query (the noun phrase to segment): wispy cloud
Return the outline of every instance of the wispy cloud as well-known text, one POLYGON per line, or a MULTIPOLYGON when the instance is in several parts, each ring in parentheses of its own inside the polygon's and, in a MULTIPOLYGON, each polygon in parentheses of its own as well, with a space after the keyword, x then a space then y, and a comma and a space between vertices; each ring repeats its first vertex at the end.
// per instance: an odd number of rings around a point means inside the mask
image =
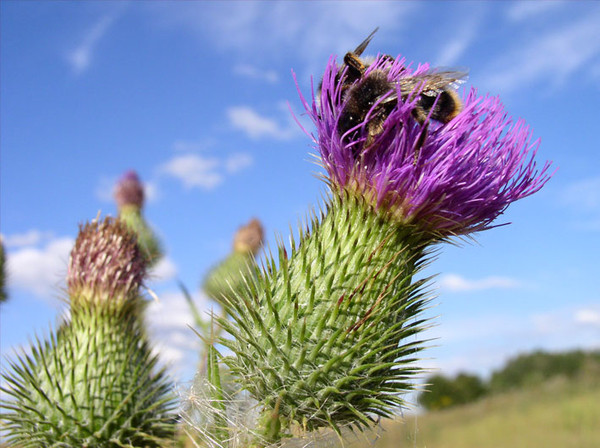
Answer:
POLYGON ((249 154, 245 153, 236 153, 228 157, 225 161, 225 167, 226 171, 232 174, 236 173, 252 165, 253 163, 253 158, 249 154))
POLYGON ((440 346, 428 350, 433 360, 424 365, 444 371, 447 375, 463 371, 475 372, 485 375, 518 354, 538 349, 553 351, 576 349, 599 349, 598 338, 600 327, 600 308, 596 305, 552 309, 542 313, 525 314, 512 312, 503 314, 473 315, 454 319, 442 316, 440 325, 428 330, 428 337, 439 338, 440 346))
POLYGON ((576 73, 590 68, 600 55, 600 33, 598 33, 598 23, 600 23, 600 7, 564 26, 552 26, 542 33, 536 31, 525 39, 520 39, 519 44, 502 56, 494 59, 494 63, 484 71, 479 84, 493 91, 505 93, 512 92, 536 82, 543 82, 552 88, 565 84, 568 79, 576 73))
MULTIPOLYGON (((54 297, 64 283, 69 255, 74 243, 73 239, 69 237, 63 237, 49 240, 40 248, 29 245, 20 247, 18 250, 7 252, 7 274, 9 286, 29 292, 46 299, 54 297)), ((34 235, 40 231, 35 230, 27 233, 34 235)))
POLYGON ((451 292, 476 291, 494 289, 509 289, 521 286, 520 282, 512 278, 499 276, 491 276, 475 280, 467 279, 461 276, 454 274, 446 274, 440 278, 439 283, 441 288, 451 292))
POLYGON ((333 2, 240 2, 233 9, 226 3, 210 3, 198 2, 179 3, 176 8, 153 5, 155 16, 161 24, 183 29, 200 37, 204 42, 209 38, 215 47, 224 52, 233 53, 236 59, 246 63, 249 54, 255 66, 266 65, 284 55, 291 47, 306 71, 302 76, 321 70, 332 51, 340 55, 353 48, 377 26, 398 33, 409 23, 408 17, 419 5, 408 2, 382 2, 358 1, 344 3, 333 2))
POLYGON ((227 115, 231 125, 235 128, 243 132, 249 137, 253 139, 270 138, 281 140, 286 140, 291 138, 295 135, 299 134, 299 130, 296 124, 290 120, 285 124, 281 124, 274 119, 262 115, 249 106, 238 106, 227 109, 227 115))
POLYGON ((542 16, 543 14, 557 10, 563 7, 563 6, 569 2, 559 1, 522 1, 518 2, 513 2, 507 10, 506 15, 510 22, 519 22, 530 19, 538 18, 542 16))
POLYGON ((12 248, 26 246, 33 246, 37 245, 43 241, 52 238, 53 234, 52 232, 43 232, 37 229, 33 229, 23 233, 18 234, 6 235, 2 235, 4 245, 8 248, 12 248))
POLYGON ((148 279, 154 283, 166 282, 175 278, 178 272, 177 267, 173 260, 166 256, 165 256, 160 259, 156 265, 151 268, 148 274, 148 279))
POLYGON ((84 73, 90 66, 96 49, 99 42, 106 34, 115 21, 117 15, 113 14, 109 14, 102 17, 93 24, 85 33, 81 40, 72 50, 67 53, 66 58, 74 73, 77 75, 84 73))
POLYGON ((563 203, 574 207, 580 209, 595 211, 600 211, 600 177, 594 177, 580 180, 568 185, 560 196, 563 203))
POLYGON ((217 143, 216 139, 210 138, 205 138, 198 140, 187 140, 181 139, 174 142, 172 146, 173 150, 183 152, 199 152, 207 150, 213 148, 217 143))
POLYGON ((571 223, 572 227, 578 230, 589 231, 600 231, 600 177, 594 177, 576 181, 566 186, 566 187, 559 197, 561 203, 568 207, 577 215, 577 218, 571 223))
POLYGON ((240 76, 248 78, 267 82, 272 84, 277 82, 279 79, 278 73, 273 70, 262 70, 252 65, 246 64, 239 64, 234 67, 234 73, 240 76))
POLYGON ((576 311, 574 317, 575 322, 582 325, 588 325, 593 326, 600 330, 600 306, 595 308, 583 308, 576 311))
POLYGON ((212 157, 204 157, 193 154, 178 156, 173 158, 162 166, 160 170, 167 174, 180 180, 188 188, 199 187, 206 190, 213 189, 223 181, 223 176, 218 171, 221 162, 216 158, 212 157))
POLYGON ((253 159, 251 155, 246 153, 236 153, 224 158, 213 157, 206 157, 195 154, 188 154, 174 157, 159 168, 159 171, 177 179, 181 181, 186 188, 193 188, 197 187, 206 190, 211 190, 215 188, 223 182, 227 175, 235 174, 252 165, 253 159))
MULTIPOLYGON (((162 361, 166 364, 170 364, 180 379, 184 379, 193 373, 197 365, 201 341, 191 329, 194 325, 194 320, 188 304, 181 292, 169 292, 159 294, 159 301, 149 303, 146 316, 152 338, 162 361)), ((192 295, 196 306, 202 310, 208 308, 208 300, 202 295, 197 293, 192 295)))
MULTIPOLYGON (((596 305, 591 305, 550 311, 532 316, 532 330, 538 334, 546 336, 558 337, 562 334, 564 339, 568 340, 570 335, 588 335, 592 333, 600 331, 600 308, 596 305)), ((598 339, 596 339, 596 345, 598 345, 598 339)))
POLYGON ((456 64, 465 52, 476 40, 479 31, 483 22, 484 10, 480 6, 469 7, 470 14, 462 17, 455 27, 456 32, 452 34, 452 36, 442 48, 436 60, 436 65, 444 66, 448 66, 456 64))

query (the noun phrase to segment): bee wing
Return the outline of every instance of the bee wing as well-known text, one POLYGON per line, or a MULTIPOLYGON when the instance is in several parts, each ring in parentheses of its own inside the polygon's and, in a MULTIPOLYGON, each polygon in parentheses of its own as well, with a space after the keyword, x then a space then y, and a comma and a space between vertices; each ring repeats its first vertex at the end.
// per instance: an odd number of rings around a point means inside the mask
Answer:
POLYGON ((374 34, 378 31, 379 27, 377 27, 364 41, 357 46, 353 53, 357 56, 360 56, 364 51, 374 36, 374 34))
POLYGON ((440 67, 436 67, 429 70, 428 74, 431 78, 433 84, 441 84, 445 87, 449 86, 456 89, 468 79, 468 68, 454 68, 440 67))
POLYGON ((408 95, 419 88, 420 93, 429 96, 435 96, 447 88, 457 89, 460 85, 466 81, 468 74, 466 71, 459 71, 452 69, 447 70, 436 68, 424 74, 402 77, 395 83, 400 86, 403 96, 408 95))

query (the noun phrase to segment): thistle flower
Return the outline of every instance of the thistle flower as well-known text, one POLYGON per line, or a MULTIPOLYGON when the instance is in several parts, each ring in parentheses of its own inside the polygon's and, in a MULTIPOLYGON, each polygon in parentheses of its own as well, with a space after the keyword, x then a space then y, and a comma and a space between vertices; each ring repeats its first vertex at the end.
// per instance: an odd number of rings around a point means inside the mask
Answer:
POLYGON ((22 354, 11 366, 13 371, 2 374, 8 387, 1 389, 10 400, 2 401, 1 406, 6 412, 2 417, 11 442, 23 447, 57 446, 82 447, 161 447, 174 435, 174 422, 170 413, 174 404, 164 370, 157 370, 157 358, 151 352, 143 323, 144 300, 139 292, 146 268, 134 235, 120 221, 107 218, 101 222, 94 222, 82 226, 70 258, 67 283, 70 302, 70 320, 65 323, 45 341, 36 340, 30 355, 22 354))
POLYGON ((421 229, 439 236, 463 235, 490 228, 494 220, 513 202, 537 192, 549 179, 549 162, 539 169, 534 159, 540 142, 532 139, 531 131, 522 120, 513 121, 505 112, 498 97, 480 96, 472 88, 464 100, 462 111, 446 124, 430 119, 422 125, 413 116, 425 84, 427 73, 431 73, 427 64, 421 64, 413 71, 400 56, 392 62, 388 56, 380 56, 364 71, 363 80, 375 73, 386 73, 391 90, 380 97, 366 114, 365 120, 357 125, 353 137, 349 140, 339 132, 339 121, 348 102, 344 83, 339 82, 339 67, 332 58, 326 68, 320 93, 309 105, 303 96, 302 101, 317 130, 315 142, 327 173, 327 180, 334 191, 346 190, 365 197, 376 209, 388 211, 401 224, 414 224, 421 229), (373 137, 368 135, 370 123, 381 119, 381 103, 391 96, 408 99, 396 102, 381 125, 381 131, 373 137), (402 92, 402 86, 417 84, 413 92, 402 92))
POLYGON ((142 215, 145 196, 144 189, 139 177, 135 171, 130 170, 126 172, 118 182, 114 191, 114 197, 117 203, 119 213, 119 217, 137 236, 139 245, 145 258, 146 258, 150 266, 156 264, 162 255, 160 244, 154 233, 146 222, 142 215))
POLYGON ((438 100, 422 97, 425 87, 418 79, 431 72, 425 63, 413 71, 401 58, 379 57, 357 77, 350 77, 331 59, 326 69, 317 99, 314 94, 311 105, 300 95, 318 133, 313 139, 319 151, 331 192, 323 208, 300 233, 299 243, 291 239, 291 251, 280 245, 278 260, 268 259, 256 279, 246 278, 244 289, 222 299, 232 320, 220 319, 220 324, 233 338, 220 340, 233 354, 224 358, 241 389, 245 389, 263 410, 257 422, 257 447, 279 442, 300 428, 308 432, 329 426, 341 435, 343 427, 366 429, 381 417, 389 417, 405 405, 403 394, 412 389, 415 376, 420 372, 417 355, 426 343, 418 335, 429 323, 421 314, 431 299, 427 291, 428 279, 414 280, 419 271, 430 262, 434 245, 456 235, 465 235, 488 228, 510 203, 538 191, 549 178, 547 162, 539 171, 534 158, 540 141, 531 142, 531 133, 522 121, 508 119, 498 98, 480 97, 471 89, 460 112, 438 122, 432 118, 438 100), (350 106, 355 89, 362 89, 368 98, 350 106), (365 107, 352 117, 361 119, 348 126, 348 108, 365 107), (367 87, 362 83, 373 74, 376 80, 367 87), (413 85, 411 90, 402 93, 401 86, 413 85), (420 101, 433 103, 426 109, 420 101))

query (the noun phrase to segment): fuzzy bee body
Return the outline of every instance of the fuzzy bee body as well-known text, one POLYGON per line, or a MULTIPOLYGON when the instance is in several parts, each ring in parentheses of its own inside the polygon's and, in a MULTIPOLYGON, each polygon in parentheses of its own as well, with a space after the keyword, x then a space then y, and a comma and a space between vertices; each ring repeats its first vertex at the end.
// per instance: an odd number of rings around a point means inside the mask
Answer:
POLYGON ((346 143, 353 139, 361 123, 368 119, 364 126, 366 133, 365 147, 369 146, 382 131, 385 120, 397 104, 399 90, 401 101, 412 101, 417 96, 413 113, 415 120, 424 127, 422 145, 428 128, 428 120, 434 120, 443 124, 448 123, 458 115, 462 109, 462 103, 455 89, 458 84, 464 81, 467 73, 459 71, 434 69, 427 73, 411 76, 401 76, 402 72, 391 81, 388 76, 389 68, 394 61, 393 57, 386 55, 380 57, 385 59, 377 69, 367 71, 371 65, 360 57, 378 29, 375 29, 355 50, 345 55, 343 64, 336 75, 336 82, 341 83, 341 91, 344 104, 338 122, 338 133, 346 143))

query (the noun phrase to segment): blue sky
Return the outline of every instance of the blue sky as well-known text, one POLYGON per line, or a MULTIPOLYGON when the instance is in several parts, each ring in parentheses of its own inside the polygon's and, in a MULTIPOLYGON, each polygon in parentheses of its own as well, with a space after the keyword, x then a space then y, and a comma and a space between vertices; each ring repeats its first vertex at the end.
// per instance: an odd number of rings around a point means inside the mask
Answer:
POLYGON ((309 94, 311 74, 317 81, 330 54, 344 55, 379 25, 370 49, 438 65, 470 68, 469 85, 502 97, 509 115, 524 118, 542 140, 538 160, 553 160, 559 171, 540 193, 512 205, 499 221, 513 223, 479 234, 474 243, 443 247, 427 274, 437 273, 437 306, 429 311, 438 324, 426 333, 436 346, 424 353, 426 366, 452 373, 462 370, 485 374, 519 352, 534 349, 600 348, 600 151, 597 134, 600 92, 600 5, 593 2, 470 2, 310 2, 254 3, 180 2, 3 2, 1 6, 1 231, 8 254, 10 300, 1 307, 1 350, 5 355, 37 334, 43 336, 65 310, 63 289, 67 258, 80 222, 117 212, 110 192, 116 179, 126 170, 135 169, 146 184, 148 198, 145 215, 162 240, 167 252, 150 285, 161 301, 150 305, 148 316, 154 342, 181 381, 190 379, 197 360, 198 338, 185 326, 193 321, 177 288, 177 278, 193 291, 200 307, 211 306, 197 288, 205 272, 228 253, 234 231, 253 216, 263 221, 271 246, 277 233, 286 238, 312 205, 318 204, 326 187, 315 177, 320 168, 311 162, 310 142, 290 116, 290 108, 307 125, 290 71, 295 70, 303 93, 309 94))

